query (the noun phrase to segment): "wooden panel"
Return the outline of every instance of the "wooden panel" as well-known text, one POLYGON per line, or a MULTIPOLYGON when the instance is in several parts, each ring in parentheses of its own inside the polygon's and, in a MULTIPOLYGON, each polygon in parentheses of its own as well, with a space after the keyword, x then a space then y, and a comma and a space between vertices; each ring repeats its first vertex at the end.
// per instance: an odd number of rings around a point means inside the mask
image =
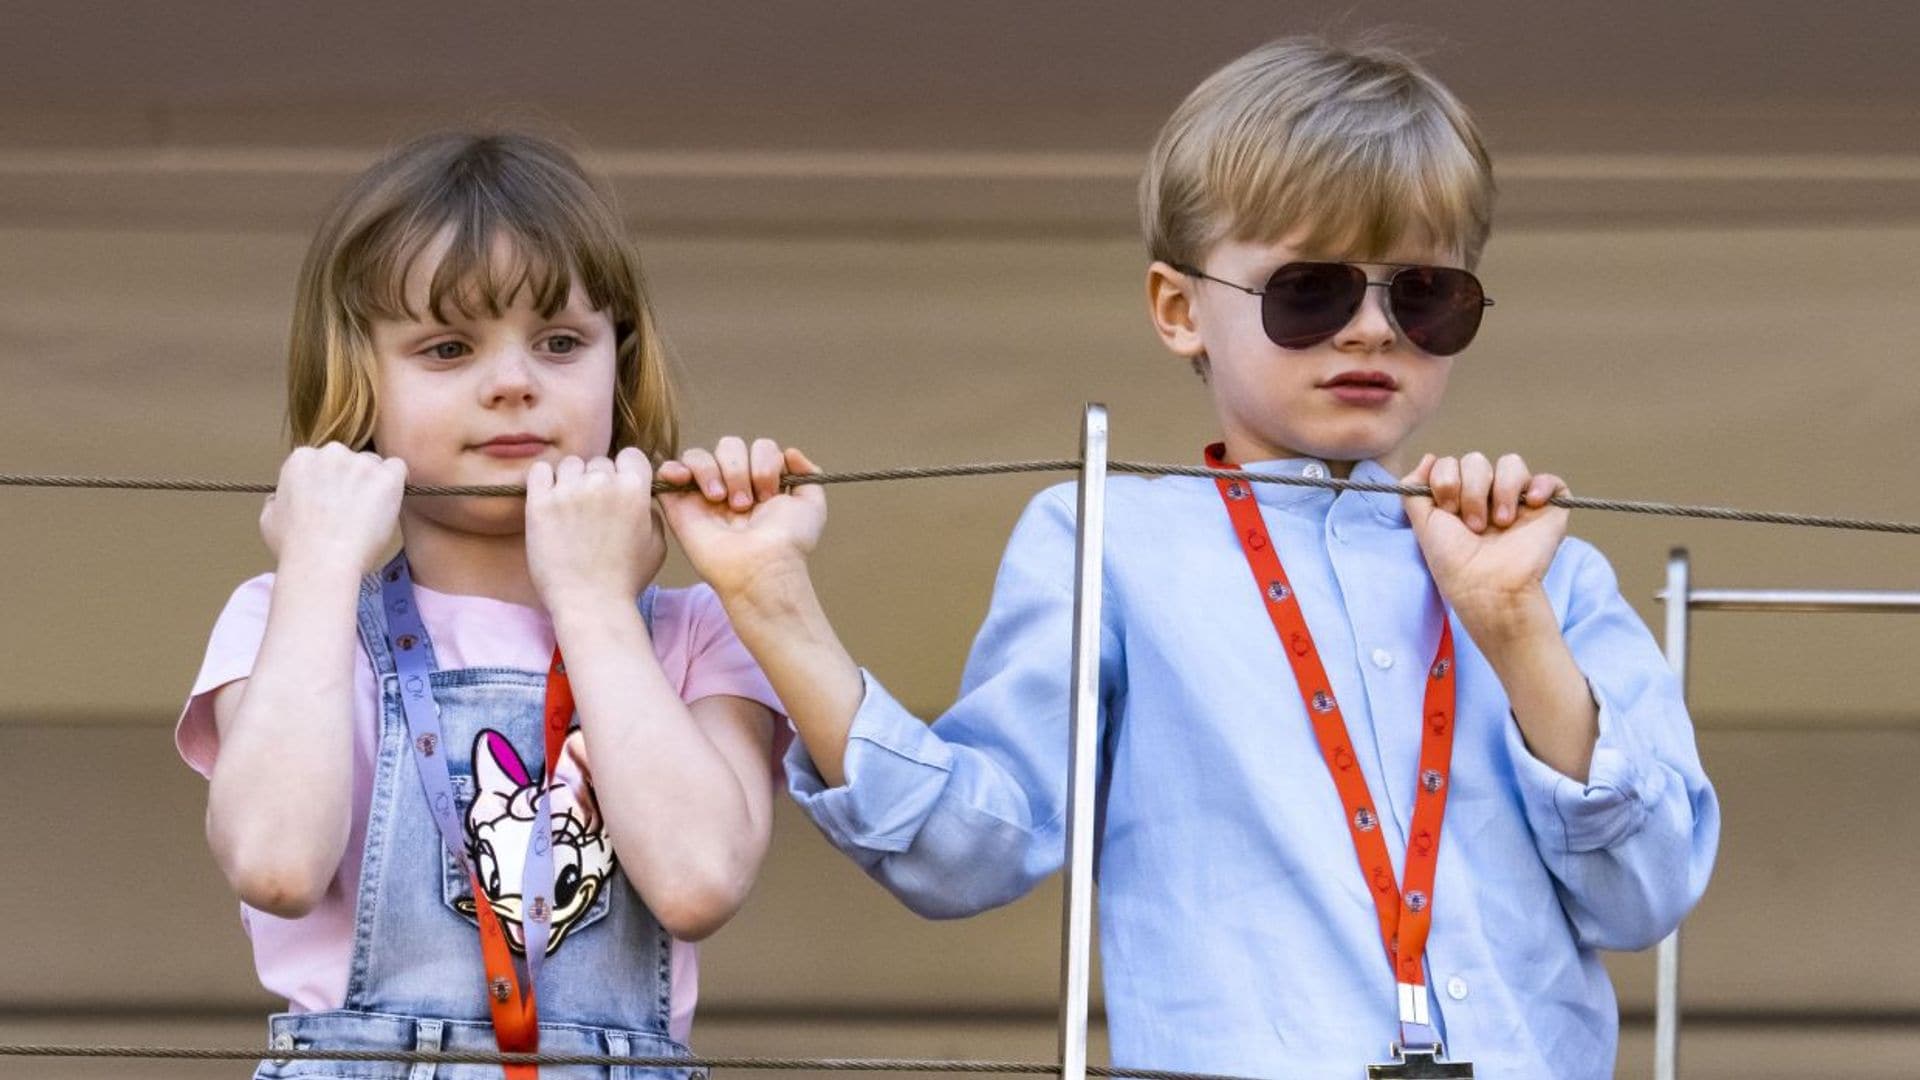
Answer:
MULTIPOLYGON (((15 886, 0 894, 0 925, 31 929, 10 937, 0 975, 0 1007, 263 1008, 231 901, 200 837, 203 784, 175 760, 162 724, 115 726, 31 725, 16 721, 0 727, 0 760, 9 762, 9 828, 0 831, 0 859, 15 886)), ((1713 887, 1687 930, 1686 1000, 1725 1015, 1757 1011, 1832 1015, 1906 1010, 1920 1016, 1920 937, 1887 932, 1905 919, 1920 881, 1907 838, 1920 830, 1920 808, 1902 794, 1920 767, 1920 733, 1909 731, 1710 731, 1703 746, 1727 810, 1723 852, 1713 887)), ((790 805, 782 803, 773 855, 745 912, 703 949, 703 1001, 716 1009, 1051 1012, 1057 987, 1059 891, 1051 885, 1016 905, 969 921, 928 923, 910 914, 826 845, 790 805)), ((1650 1003, 1650 956, 1632 956, 1616 964, 1624 1008, 1643 1011, 1650 1003)))

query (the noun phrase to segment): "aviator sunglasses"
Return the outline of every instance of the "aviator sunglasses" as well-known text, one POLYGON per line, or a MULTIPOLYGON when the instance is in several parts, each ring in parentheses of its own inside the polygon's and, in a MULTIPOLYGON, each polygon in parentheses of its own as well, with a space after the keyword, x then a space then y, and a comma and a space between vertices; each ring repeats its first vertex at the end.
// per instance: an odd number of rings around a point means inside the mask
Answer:
POLYGON ((1466 348, 1478 332, 1484 309, 1493 305, 1476 276, 1467 270, 1443 266, 1321 262, 1290 262, 1277 268, 1262 289, 1216 278, 1188 265, 1174 263, 1174 270, 1260 297, 1263 328, 1272 342, 1286 349, 1304 349, 1330 339, 1347 325, 1359 309, 1369 287, 1386 288, 1389 318, 1410 343, 1428 354, 1448 357, 1466 348), (1392 271, 1384 281, 1370 281, 1362 265, 1386 266, 1392 271))

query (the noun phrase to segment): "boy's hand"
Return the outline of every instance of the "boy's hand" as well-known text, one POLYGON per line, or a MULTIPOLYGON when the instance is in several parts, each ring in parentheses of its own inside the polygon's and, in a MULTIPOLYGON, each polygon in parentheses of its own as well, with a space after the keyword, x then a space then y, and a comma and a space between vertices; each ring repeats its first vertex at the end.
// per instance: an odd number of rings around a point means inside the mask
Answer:
POLYGON ((259 520, 262 538, 282 568, 295 564, 304 569, 336 567, 360 576, 372 569, 381 557, 397 523, 407 475, 407 463, 397 458, 383 458, 371 452, 357 452, 336 441, 320 447, 297 447, 283 463, 274 494, 266 499, 259 520))
POLYGON ((697 491, 662 495, 660 499, 670 525, 696 571, 724 598, 742 596, 769 572, 777 574, 801 568, 821 537, 826 519, 825 495, 818 485, 800 485, 785 493, 781 489, 782 474, 814 474, 820 470, 797 449, 784 449, 771 439, 757 439, 749 447, 742 438, 721 438, 712 452, 697 448, 684 451, 679 460, 662 464, 660 478, 671 483, 695 485, 697 491))
POLYGON ((1493 634, 1523 614, 1528 603, 1544 597, 1540 585, 1567 531, 1568 511, 1548 504, 1554 496, 1569 493, 1566 484, 1554 474, 1534 474, 1518 455, 1507 454, 1494 463, 1476 451, 1462 458, 1426 456, 1402 482, 1430 485, 1433 498, 1406 497, 1403 501, 1427 564, 1444 598, 1476 637, 1493 634))
POLYGON ((651 492, 653 470, 644 452, 629 446, 612 459, 601 457, 586 461, 569 456, 556 466, 537 461, 527 476, 526 545, 528 568, 535 587, 550 614, 564 605, 615 600, 626 606, 658 572, 665 557, 665 536, 655 521, 651 492))

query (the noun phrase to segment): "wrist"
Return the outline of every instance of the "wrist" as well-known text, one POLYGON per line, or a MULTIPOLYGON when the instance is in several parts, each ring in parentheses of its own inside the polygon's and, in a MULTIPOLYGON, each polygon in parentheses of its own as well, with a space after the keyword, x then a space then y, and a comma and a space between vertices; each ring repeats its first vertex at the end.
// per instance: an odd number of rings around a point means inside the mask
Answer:
POLYGON ((1454 613, 1477 645, 1486 653, 1514 644, 1548 635, 1557 637, 1559 633, 1558 619, 1542 585, 1537 581, 1518 588, 1477 590, 1472 593, 1448 598, 1454 613))
POLYGON ((794 556, 759 561, 744 573, 709 582, 733 619, 778 620, 818 605, 804 557, 794 556))
POLYGON ((323 547, 292 546, 283 549, 276 561, 275 589, 312 587, 327 591, 354 590, 365 570, 363 560, 351 552, 323 547))
POLYGON ((541 601, 558 634, 565 628, 590 625, 605 626, 608 622, 637 612, 636 595, 626 595, 624 590, 586 586, 541 590, 541 601))

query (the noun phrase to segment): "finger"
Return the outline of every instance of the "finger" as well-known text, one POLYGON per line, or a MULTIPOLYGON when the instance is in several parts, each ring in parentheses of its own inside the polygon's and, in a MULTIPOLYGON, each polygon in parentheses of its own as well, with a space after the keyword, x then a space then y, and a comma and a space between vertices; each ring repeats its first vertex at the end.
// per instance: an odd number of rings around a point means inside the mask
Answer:
MULTIPOLYGON (((794 446, 788 446, 786 456, 788 477, 818 477, 821 468, 794 446)), ((804 502, 825 504, 829 493, 819 484, 787 484, 787 493, 804 502)))
MULTIPOLYGON (((1430 497, 1408 495, 1402 497, 1404 507, 1412 524, 1418 528, 1434 513, 1434 503, 1430 497)), ((1412 486, 1429 485, 1436 460, 1435 455, 1429 453, 1424 455, 1412 471, 1400 479, 1401 483, 1412 486)))
POLYGON ((1461 472, 1460 461, 1456 458, 1447 456, 1438 458, 1432 465, 1429 476, 1429 484, 1432 490, 1431 498, 1436 509, 1452 514, 1459 513, 1461 490, 1461 472))
POLYGON ((312 448, 303 446, 293 449, 284 461, 280 473, 280 481, 284 484, 286 477, 293 471, 301 466, 317 452, 312 448))
POLYGON ((1523 459, 1518 454, 1506 454, 1499 458, 1495 465, 1491 497, 1492 520, 1497 526, 1506 527, 1514 521, 1531 478, 1531 473, 1523 459))
POLYGON ((261 536, 270 553, 278 558, 281 539, 281 531, 274 496, 270 495, 264 500, 258 524, 261 536))
POLYGON ((336 470, 343 467, 346 463, 357 461, 360 456, 359 452, 353 450, 342 443, 336 441, 325 444, 320 450, 320 460, 326 463, 331 468, 336 470))
POLYGON ((651 461, 644 452, 633 446, 622 449, 611 462, 616 482, 622 489, 635 496, 651 500, 654 471, 651 461))
POLYGON ((750 473, 754 497, 757 502, 769 500, 779 494, 785 463, 784 455, 779 445, 771 439, 761 438, 755 440, 750 449, 750 473))
POLYGON ((799 449, 790 447, 784 451, 785 472, 800 475, 818 475, 822 470, 799 449))
POLYGON ((645 452, 636 447, 627 447, 620 450, 612 460, 612 464, 616 472, 625 475, 639 475, 651 480, 654 470, 645 452))
POLYGON ((745 510, 753 505, 752 484, 746 443, 738 436, 726 436, 717 443, 714 455, 718 463, 731 506, 737 510, 745 510))
POLYGON ((617 474, 611 459, 604 457, 585 458, 581 481, 590 487, 595 489, 616 484, 618 479, 617 474))
POLYGON ((691 487, 697 490, 698 486, 693 475, 692 470, 679 460, 669 460, 662 463, 656 471, 656 476, 659 481, 672 487, 691 487))
POLYGON ((554 471, 555 486, 578 481, 584 474, 586 470, 586 464, 579 457, 570 455, 563 458, 554 471))
POLYGON ((530 468, 526 478, 527 496, 529 503, 541 502, 552 492, 556 479, 554 467, 546 461, 536 461, 530 468))
POLYGON ((1435 455, 1429 453, 1424 455, 1411 471, 1402 477, 1399 482, 1404 485, 1415 486, 1428 484, 1432 470, 1437 460, 1435 455))
POLYGON ((1461 459, 1460 516, 1465 524, 1476 533, 1484 531, 1488 522, 1488 513, 1493 477, 1492 463, 1481 453, 1473 452, 1461 459))
POLYGON ((723 502, 727 494, 721 478, 718 465, 712 454, 705 449, 695 447, 682 452, 681 461, 687 468, 692 482, 710 502, 723 502))
POLYGON ((1556 496, 1570 494, 1569 488, 1561 477, 1547 472, 1531 476, 1524 494, 1525 503, 1530 507, 1545 507, 1556 496))

